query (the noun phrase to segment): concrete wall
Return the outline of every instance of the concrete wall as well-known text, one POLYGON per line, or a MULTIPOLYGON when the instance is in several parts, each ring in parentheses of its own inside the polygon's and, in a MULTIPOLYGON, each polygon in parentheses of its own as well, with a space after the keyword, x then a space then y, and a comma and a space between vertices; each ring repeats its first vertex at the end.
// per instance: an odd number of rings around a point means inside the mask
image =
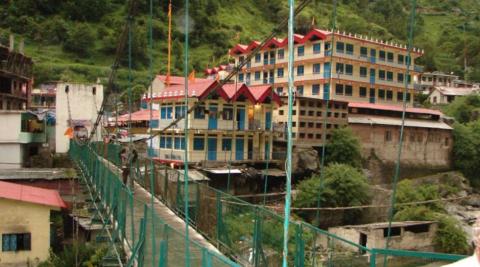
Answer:
POLYGON ((21 233, 31 233, 31 251, 6 252, 0 251, 0 266, 27 266, 27 262, 33 263, 35 267, 38 263, 47 259, 49 255, 50 241, 50 207, 24 202, 2 199, 0 199, 0 209, 3 214, 8 214, 8 216, 0 216, 0 234, 21 233))
POLYGON ((0 119, 3 130, 1 131, 0 132, 0 143, 9 142, 19 142, 19 135, 21 131, 21 116, 22 116, 21 112, 14 111, 8 112, 10 111, 0 112, 0 119))
POLYGON ((69 94, 68 92, 71 116, 72 120, 86 120, 88 123, 87 127, 89 134, 97 117, 97 112, 100 108, 103 100, 103 85, 99 84, 86 84, 64 83, 57 84, 56 107, 56 127, 55 131, 56 141, 56 146, 55 148, 57 153, 67 153, 69 146, 69 138, 63 134, 69 126, 68 123, 69 115, 67 99, 67 95, 65 91, 65 86, 69 85, 69 94), (93 94, 93 87, 96 87, 96 95, 93 94))
MULTIPOLYGON (((405 164, 429 166, 438 166, 447 167, 451 166, 451 154, 453 146, 453 140, 452 131, 438 129, 405 127, 402 155, 402 163, 405 164)), ((360 141, 362 148, 362 157, 368 158, 374 155, 379 158, 382 162, 391 163, 395 161, 398 152, 399 126, 356 124, 349 125, 360 141), (391 134, 391 141, 386 141, 386 133, 388 130, 391 134)))
POLYGON ((21 168, 22 166, 24 154, 23 147, 23 145, 19 143, 0 143, 0 169, 12 169, 21 168))

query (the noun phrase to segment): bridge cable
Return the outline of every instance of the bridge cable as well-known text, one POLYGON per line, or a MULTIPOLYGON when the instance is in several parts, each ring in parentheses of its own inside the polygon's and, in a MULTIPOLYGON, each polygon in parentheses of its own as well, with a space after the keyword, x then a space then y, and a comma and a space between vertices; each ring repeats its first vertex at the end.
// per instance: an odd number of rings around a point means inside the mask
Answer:
MULTIPOLYGON (((413 38, 416 19, 415 20, 416 6, 416 0, 411 0, 411 11, 409 20, 408 39, 408 50, 406 75, 404 83, 404 91, 402 97, 403 97, 402 120, 400 131, 399 142, 395 166, 395 170, 392 183, 392 188, 391 203, 390 207, 388 211, 388 228, 387 237, 385 245, 385 249, 389 249, 391 238, 391 232, 392 222, 394 214, 394 208, 396 200, 396 194, 399 174, 400 172, 400 163, 402 152, 405 123, 407 103, 407 96, 409 89, 410 79, 410 69, 412 61, 413 38)), ((385 267, 387 266, 387 258, 385 255, 383 265, 385 267)))
POLYGON ((294 19, 294 0, 289 0, 288 37, 288 113, 287 126, 288 130, 287 135, 287 147, 286 170, 286 192, 285 201, 284 218, 283 241, 283 248, 282 267, 288 267, 288 250, 289 228, 291 196, 292 155, 292 122, 293 100, 293 94, 294 78, 293 74, 294 54, 294 41, 293 37, 294 19))
POLYGON ((189 215, 189 194, 188 155, 188 148, 189 144, 188 139, 189 134, 188 125, 188 116, 187 111, 189 102, 188 99, 188 95, 189 55, 189 0, 185 0, 184 27, 185 34, 184 55, 184 77, 185 81, 184 98, 184 109, 182 109, 182 117, 184 117, 184 143, 185 147, 184 152, 184 202, 185 224, 185 267, 190 267, 190 251, 189 228, 189 224, 190 220, 189 215))

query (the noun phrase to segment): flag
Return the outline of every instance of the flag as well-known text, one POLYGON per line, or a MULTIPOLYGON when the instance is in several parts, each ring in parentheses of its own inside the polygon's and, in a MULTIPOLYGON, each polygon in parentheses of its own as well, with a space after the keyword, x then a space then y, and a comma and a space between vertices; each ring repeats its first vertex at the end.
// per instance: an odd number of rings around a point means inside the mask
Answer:
POLYGON ((188 79, 188 81, 194 83, 195 81, 195 70, 194 70, 189 74, 188 79))
POLYGON ((68 127, 64 134, 66 136, 70 139, 74 138, 73 137, 73 135, 74 131, 72 127, 68 127))

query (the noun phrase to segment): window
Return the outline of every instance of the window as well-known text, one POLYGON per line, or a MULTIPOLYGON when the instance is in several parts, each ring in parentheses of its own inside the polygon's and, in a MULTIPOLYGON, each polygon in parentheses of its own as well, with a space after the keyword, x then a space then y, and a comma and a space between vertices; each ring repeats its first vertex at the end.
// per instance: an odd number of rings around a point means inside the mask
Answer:
POLYGON ((360 87, 359 90, 359 96, 363 98, 367 97, 367 88, 365 87, 360 87))
POLYGON ((352 96, 353 89, 351 85, 346 85, 345 88, 345 95, 348 96, 352 96))
POLYGON ((224 106, 222 114, 222 119, 225 120, 233 120, 233 107, 228 107, 224 106))
POLYGON ((391 131, 386 130, 388 131, 385 132, 385 141, 391 141, 392 139, 392 135, 391 131))
POLYGON ((338 95, 343 95, 343 85, 341 84, 336 84, 335 90, 335 94, 338 95))
MULTIPOLYGON (((305 126, 306 128, 306 122, 300 122, 300 127, 304 128, 305 126)), ((302 111, 301 110, 301 112, 302 112, 302 111)), ((303 112, 304 112, 304 111, 303 110, 303 112)))
MULTIPOLYGON (((391 228, 390 232, 390 236, 400 236, 401 234, 401 228, 399 227, 391 227, 390 230, 391 228)), ((384 228, 383 231, 383 236, 386 237, 388 236, 388 228, 384 228)))
POLYGON ((316 139, 320 139, 323 137, 321 136, 323 135, 319 134, 314 135, 316 136, 316 139))
POLYGON ((354 47, 353 44, 346 44, 346 54, 353 55, 354 51, 354 47))
POLYGON ((175 119, 181 118, 181 117, 185 116, 186 112, 186 107, 184 106, 175 106, 175 119))
POLYGON ((385 80, 385 71, 383 70, 379 70, 379 79, 381 80, 385 80))
POLYGON ((397 92, 397 102, 403 102, 403 92, 397 92))
POLYGON ((165 136, 161 136, 160 139, 160 148, 166 148, 166 138, 165 136))
POLYGON ((365 67, 360 67, 360 77, 367 77, 367 68, 365 67))
POLYGON ((312 95, 319 95, 320 89, 320 85, 318 84, 313 84, 312 87, 312 95))
POLYGON ((245 81, 244 80, 244 73, 240 73, 239 75, 238 73, 238 80, 241 82, 245 81))
POLYGON ((339 73, 343 74, 344 70, 344 64, 342 63, 336 63, 336 72, 339 73))
POLYGON ((277 71, 277 77, 279 78, 283 78, 284 76, 284 68, 278 68, 277 71))
POLYGON ((381 99, 385 99, 385 90, 383 89, 379 89, 378 92, 378 97, 381 99))
MULTIPOLYGON (((308 116, 314 116, 314 112, 315 113, 313 110, 309 110, 308 112, 308 116)), ((313 122, 312 125, 311 127, 313 127, 313 122)), ((309 122, 309 126, 310 128, 310 124, 309 122)))
POLYGON ((297 49, 297 56, 304 56, 304 46, 298 46, 297 49))
POLYGON ((407 93, 406 98, 407 101, 410 101, 411 97, 411 94, 409 93, 407 93))
POLYGON ((247 73, 246 76, 246 84, 249 85, 250 83, 251 77, 251 73, 247 73))
POLYGON ((399 55, 397 56, 398 64, 404 64, 404 55, 399 55))
POLYGON ((232 139, 230 138, 225 138, 223 139, 222 140, 222 151, 231 151, 232 145, 232 139))
POLYGON ((388 101, 392 101, 393 97, 393 92, 391 90, 387 90, 386 93, 386 97, 388 101))
POLYGON ((385 51, 381 50, 379 52, 379 60, 381 61, 385 61, 386 54, 385 51))
POLYGON ((297 76, 303 76, 304 74, 304 66, 302 65, 298 66, 297 67, 297 76))
POLYGON ((321 69, 320 65, 321 67, 320 63, 315 63, 314 65, 313 63, 313 68, 312 72, 315 74, 321 73, 320 72, 320 67, 321 69))
POLYGON ((347 75, 353 75, 353 65, 347 64, 345 66, 345 71, 347 75))
POLYGON ((277 55, 278 59, 283 59, 284 57, 284 49, 280 49, 277 51, 277 55))
POLYGON ((172 148, 172 137, 168 136, 166 136, 165 139, 166 143, 165 148, 170 148, 168 149, 172 148))
POLYGON ((393 81, 393 72, 388 71, 387 74, 387 80, 389 81, 393 81))
POLYGON ((255 73, 255 79, 256 81, 260 80, 260 73, 261 72, 257 71, 255 73))
POLYGON ((284 115, 284 110, 279 110, 278 113, 280 115, 284 115))
POLYGON ((195 106, 194 113, 194 119, 205 119, 205 106, 201 105, 200 105, 196 107, 195 106))
POLYGON ((336 45, 336 52, 340 53, 344 53, 345 45, 343 42, 337 42, 336 45))
POLYGON ((174 149, 180 150, 184 150, 185 148, 185 139, 182 137, 175 137, 174 140, 174 149))
POLYGON ((304 91, 303 91, 304 89, 303 85, 300 85, 296 87, 297 94, 301 96, 303 95, 304 91))
POLYGON ((261 54, 257 53, 255 56, 255 62, 257 63, 261 61, 261 54))
POLYGON ((203 151, 205 146, 205 144, 204 137, 194 137, 193 144, 193 150, 198 150, 196 151, 200 150, 203 151))
POLYGON ((313 54, 319 54, 321 49, 321 45, 320 43, 316 43, 314 44, 313 45, 313 54))
POLYGON ((161 112, 161 119, 172 119, 173 107, 169 106, 164 106, 166 107, 161 107, 160 114, 161 112))
POLYGON ((367 47, 361 47, 360 50, 360 56, 363 57, 368 57, 368 51, 367 47))
POLYGON ((316 128, 322 128, 322 123, 316 123, 316 128))
POLYGON ((402 73, 398 73, 397 76, 397 80, 399 83, 404 81, 404 74, 402 73))
POLYGON ((394 54, 390 52, 388 52, 387 55, 387 61, 389 62, 393 62, 394 60, 394 54))
POLYGON ((6 252, 7 251, 27 251, 31 250, 31 234, 29 233, 16 233, 14 234, 2 234, 2 251, 6 252))
POLYGON ((277 94, 281 95, 282 93, 283 95, 283 87, 277 87, 276 90, 277 94))
POLYGON ((429 232, 430 226, 429 224, 421 224, 419 225, 414 225, 406 226, 405 225, 404 230, 407 231, 415 233, 424 233, 429 232))

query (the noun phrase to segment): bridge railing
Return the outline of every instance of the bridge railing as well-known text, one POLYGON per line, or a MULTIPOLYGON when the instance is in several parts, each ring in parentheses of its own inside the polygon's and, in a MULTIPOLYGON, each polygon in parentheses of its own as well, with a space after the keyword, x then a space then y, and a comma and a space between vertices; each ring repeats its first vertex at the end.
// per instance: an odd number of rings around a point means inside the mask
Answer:
MULTIPOLYGON (((170 226, 160 217, 152 206, 137 199, 131 190, 123 185, 118 169, 102 157, 97 152, 105 150, 97 144, 87 145, 80 145, 72 142, 70 146, 70 155, 82 172, 82 177, 91 191, 92 198, 103 218, 109 221, 107 227, 111 227, 112 241, 119 241, 127 253, 127 266, 133 266, 134 262, 139 266, 184 266, 186 245, 185 235, 170 226)), ((225 267, 237 267, 238 265, 227 258, 206 248, 195 241, 191 240, 187 242, 190 252, 190 266, 210 267, 214 266, 225 267)), ((111 153, 110 160, 114 161, 117 154, 111 153)), ((113 151, 119 151, 118 147, 113 151)))
MULTIPOLYGON (((225 254, 244 266, 280 266, 282 258, 283 230, 283 216, 259 205, 255 205, 236 197, 211 187, 207 183, 197 180, 193 177, 189 177, 189 212, 190 224, 214 244, 225 254)), ((289 266, 382 266, 384 257, 399 267, 410 266, 412 262, 451 262, 466 256, 401 250, 387 250, 371 249, 318 228, 292 217, 289 238, 289 266)), ((137 182, 154 195, 180 216, 184 218, 184 178, 182 173, 165 165, 158 165, 148 160, 133 167, 131 171, 137 182)))

